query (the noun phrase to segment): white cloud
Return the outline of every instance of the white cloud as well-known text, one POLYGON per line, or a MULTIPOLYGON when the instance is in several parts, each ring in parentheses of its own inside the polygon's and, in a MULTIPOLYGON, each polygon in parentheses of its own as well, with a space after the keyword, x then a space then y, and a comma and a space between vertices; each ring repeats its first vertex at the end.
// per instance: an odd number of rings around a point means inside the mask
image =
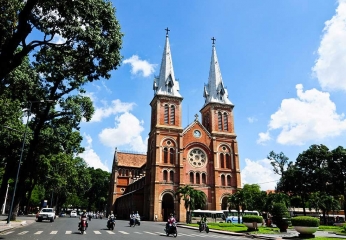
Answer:
POLYGON ((280 178, 280 176, 274 173, 273 168, 270 163, 270 159, 265 159, 256 161, 252 161, 252 160, 246 158, 245 161, 246 166, 245 166, 241 172, 241 177, 242 185, 247 184, 258 184, 260 187, 262 191, 269 190, 275 190, 275 189, 277 182, 280 178))
POLYGON ((303 91, 303 85, 301 84, 296 85, 298 98, 283 99, 278 111, 271 115, 271 119, 269 123, 267 132, 277 129, 281 130, 276 140, 279 144, 296 145, 300 145, 304 144, 308 141, 314 141, 337 136, 346 131, 346 121, 343 114, 337 114, 336 109, 336 105, 330 99, 329 93, 319 91, 314 89, 303 91))
POLYGON ((131 72, 132 74, 136 74, 140 72, 142 72, 142 74, 144 77, 148 77, 149 76, 154 72, 156 65, 157 64, 151 64, 145 60, 140 60, 139 57, 140 56, 134 55, 133 56, 123 61, 124 64, 131 64, 132 69, 131 72))
POLYGON ((257 141, 258 144, 263 144, 268 141, 271 140, 270 134, 268 130, 266 133, 259 133, 259 139, 257 141))
POLYGON ((100 158, 95 152, 92 148, 92 139, 90 135, 84 134, 84 138, 85 136, 87 143, 87 147, 86 145, 85 150, 83 153, 79 154, 79 157, 83 158, 88 165, 89 167, 93 167, 96 169, 100 168, 101 169, 105 171, 110 171, 108 167, 104 164, 102 162, 100 158))
POLYGON ((329 20, 325 22, 324 34, 322 37, 318 51, 318 57, 312 70, 314 74, 317 78, 321 86, 325 90, 342 90, 346 91, 346 30, 346 0, 339 0, 339 5, 336 10, 336 14, 329 20))
POLYGON ((143 125, 143 121, 141 121, 129 112, 126 112, 119 116, 115 118, 115 128, 109 128, 103 129, 99 136, 100 141, 105 145, 113 148, 117 147, 119 148, 123 147, 130 150, 138 152, 146 152, 147 148, 146 145, 146 141, 144 141, 140 135, 144 130, 143 125))
POLYGON ((257 121, 258 120, 254 117, 248 117, 247 119, 249 123, 253 123, 257 121))
POLYGON ((132 110, 133 106, 135 105, 134 103, 130 103, 122 102, 118 99, 111 101, 111 105, 108 105, 107 102, 103 101, 100 102, 102 102, 104 106, 102 107, 95 107, 95 112, 91 120, 91 122, 100 122, 103 118, 108 117, 111 115, 115 115, 115 114, 127 112, 132 110))
POLYGON ((52 42, 53 43, 58 44, 62 44, 66 43, 66 39, 64 38, 60 35, 58 35, 56 34, 53 39, 52 42))

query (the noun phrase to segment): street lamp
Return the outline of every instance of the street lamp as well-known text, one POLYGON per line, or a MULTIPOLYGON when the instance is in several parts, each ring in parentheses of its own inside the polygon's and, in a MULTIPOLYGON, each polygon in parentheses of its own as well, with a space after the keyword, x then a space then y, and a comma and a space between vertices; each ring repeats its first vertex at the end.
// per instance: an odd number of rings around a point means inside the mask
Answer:
POLYGON ((25 126, 24 136, 23 137, 23 141, 22 145, 20 158, 18 166, 16 178, 13 192, 12 197, 11 204, 8 217, 7 220, 7 224, 10 224, 10 219, 12 214, 14 201, 16 190, 18 180, 20 169, 21 164, 24 150, 26 137, 27 133, 28 123, 31 112, 32 104, 35 103, 40 102, 38 103, 51 102, 56 102, 53 100, 41 100, 37 101, 30 101, 28 102, 30 103, 29 108, 26 108, 21 111, 27 111, 27 118, 25 126))

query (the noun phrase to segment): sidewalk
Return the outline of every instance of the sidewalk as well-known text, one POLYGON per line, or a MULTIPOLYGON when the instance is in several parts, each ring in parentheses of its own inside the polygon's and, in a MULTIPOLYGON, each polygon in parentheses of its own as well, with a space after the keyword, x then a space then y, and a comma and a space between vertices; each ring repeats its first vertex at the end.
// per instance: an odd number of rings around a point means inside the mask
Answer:
POLYGON ((7 217, 3 216, 0 216, 0 233, 6 231, 16 228, 22 227, 32 223, 36 221, 35 217, 31 217, 29 216, 28 215, 29 219, 21 219, 21 217, 17 218, 17 221, 10 221, 9 225, 8 223, 7 225, 7 217))
MULTIPOLYGON (((273 234, 266 234, 246 233, 238 233, 219 230, 210 229, 210 232, 235 236, 247 236, 247 237, 263 239, 270 240, 293 239, 299 239, 299 233, 293 229, 288 229, 287 232, 281 233, 280 232, 273 234)), ((317 231, 314 235, 317 237, 323 237, 338 238, 346 240, 346 236, 342 235, 338 235, 332 232, 322 231, 317 231)), ((196 227, 187 226, 184 224, 178 224, 179 227, 198 230, 198 228, 196 227)))

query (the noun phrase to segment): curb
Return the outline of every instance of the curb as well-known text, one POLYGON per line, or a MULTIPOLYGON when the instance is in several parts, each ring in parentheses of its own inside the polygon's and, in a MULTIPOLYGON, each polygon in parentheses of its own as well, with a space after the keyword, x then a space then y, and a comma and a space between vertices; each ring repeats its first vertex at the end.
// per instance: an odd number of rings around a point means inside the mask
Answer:
MULTIPOLYGON (((259 235, 246 233, 237 233, 225 231, 219 230, 210 229, 209 232, 211 232, 228 235, 235 236, 241 236, 251 238, 265 239, 270 240, 280 240, 283 238, 279 237, 275 237, 259 235)), ((199 230, 197 229, 199 228, 190 226, 182 225, 178 224, 179 227, 190 229, 199 230)))

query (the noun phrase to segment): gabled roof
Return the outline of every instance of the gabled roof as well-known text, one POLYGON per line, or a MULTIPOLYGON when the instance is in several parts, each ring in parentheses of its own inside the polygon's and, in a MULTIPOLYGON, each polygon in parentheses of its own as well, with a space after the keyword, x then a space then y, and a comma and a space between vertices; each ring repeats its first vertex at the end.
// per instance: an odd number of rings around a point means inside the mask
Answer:
POLYGON ((192 126, 199 125, 202 129, 210 138, 212 137, 208 130, 200 123, 197 117, 196 118, 192 123, 191 123, 183 130, 182 135, 184 135, 192 128, 194 127, 192 126))
POLYGON ((143 167, 146 163, 147 155, 143 154, 132 153, 118 152, 116 149, 114 157, 115 162, 117 162, 117 166, 119 166, 139 168, 143 167))

